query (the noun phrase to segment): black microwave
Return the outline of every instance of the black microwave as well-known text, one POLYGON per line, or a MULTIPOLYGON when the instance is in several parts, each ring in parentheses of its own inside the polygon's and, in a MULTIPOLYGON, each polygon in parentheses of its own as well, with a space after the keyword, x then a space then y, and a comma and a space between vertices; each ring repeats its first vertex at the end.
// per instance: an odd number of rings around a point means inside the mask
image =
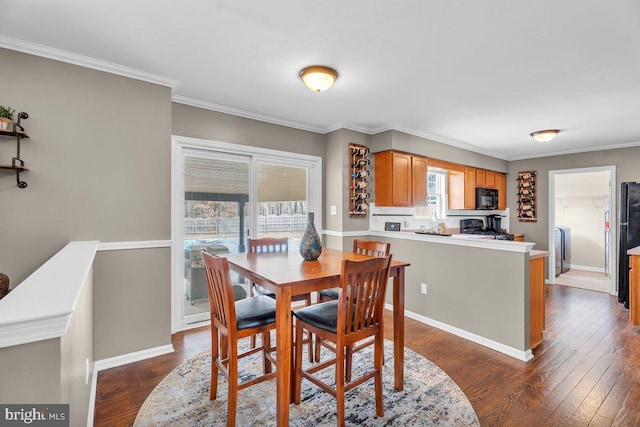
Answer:
POLYGON ((498 209, 498 189, 480 188, 476 188, 476 210, 494 210, 498 209))

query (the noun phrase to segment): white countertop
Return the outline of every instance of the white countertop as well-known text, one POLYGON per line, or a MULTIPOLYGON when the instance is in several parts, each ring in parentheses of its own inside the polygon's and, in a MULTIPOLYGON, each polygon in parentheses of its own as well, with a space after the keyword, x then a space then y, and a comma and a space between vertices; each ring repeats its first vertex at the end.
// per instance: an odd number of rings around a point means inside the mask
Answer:
POLYGON ((369 230, 368 233, 372 236, 376 236, 428 242, 433 243, 472 247, 512 252, 529 253, 532 249, 535 243, 531 242, 520 242, 504 240, 487 239, 486 236, 478 235, 463 235, 457 234, 450 236, 443 236, 424 234, 418 234, 413 230, 396 232, 394 231, 369 230), (479 237, 461 237, 463 236, 481 236, 479 237))

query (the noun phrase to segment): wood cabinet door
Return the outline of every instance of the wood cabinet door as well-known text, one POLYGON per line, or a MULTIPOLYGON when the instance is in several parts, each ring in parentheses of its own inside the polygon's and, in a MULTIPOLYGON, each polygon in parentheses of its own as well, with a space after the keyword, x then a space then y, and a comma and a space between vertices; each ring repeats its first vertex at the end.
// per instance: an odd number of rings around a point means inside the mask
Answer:
POLYGON ((427 158, 412 156, 412 166, 411 170, 412 174, 412 206, 427 206, 427 184, 428 162, 427 158))
POLYGON ((486 187, 485 180, 485 170, 480 169, 476 169, 475 178, 475 187, 482 187, 480 188, 486 187))
POLYGON ((503 210, 507 208, 506 198, 507 194, 506 174, 500 173, 495 173, 495 187, 498 191, 498 209, 503 210))
POLYGON ((448 209, 464 209, 464 173, 457 171, 449 170, 448 174, 448 209))
POLYGON ((374 154, 374 203, 378 206, 391 206, 392 182, 392 157, 391 152, 386 151, 384 152, 379 152, 374 154))
POLYGON ((495 172, 491 171, 486 171, 485 176, 485 184, 487 188, 496 188, 495 181, 495 172))
POLYGON ((411 206, 412 200, 411 201, 412 192, 411 171, 412 165, 411 158, 412 156, 407 154, 394 152, 393 155, 392 178, 393 185, 391 190, 392 196, 392 206, 411 206))
POLYGON ((475 209, 475 195, 476 181, 475 183, 476 172, 475 168, 464 167, 464 209, 475 209))

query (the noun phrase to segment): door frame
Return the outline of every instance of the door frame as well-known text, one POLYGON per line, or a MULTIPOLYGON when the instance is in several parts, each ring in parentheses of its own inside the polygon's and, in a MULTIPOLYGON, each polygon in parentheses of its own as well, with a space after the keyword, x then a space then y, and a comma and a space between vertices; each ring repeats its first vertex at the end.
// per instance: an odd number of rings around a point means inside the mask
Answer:
MULTIPOLYGON (((268 162, 303 166, 308 168, 307 192, 308 196, 308 202, 307 211, 315 213, 315 225, 322 234, 322 202, 323 198, 322 185, 322 158, 317 156, 282 151, 251 146, 182 136, 172 134, 171 151, 171 234, 172 238, 171 253, 171 328, 172 334, 178 331, 206 325, 209 322, 200 322, 193 324, 184 324, 183 319, 183 273, 182 268, 184 253, 182 246, 184 238, 183 221, 183 201, 184 181, 182 167, 182 153, 184 149, 190 149, 201 150, 205 153, 216 152, 250 157, 250 194, 256 194, 257 185, 252 175, 256 162, 268 162)), ((250 197, 250 215, 251 221, 250 228, 252 234, 256 230, 257 220, 255 213, 257 209, 257 201, 250 197)))
POLYGON ((609 270, 610 274, 609 295, 617 295, 617 277, 618 273, 617 268, 618 264, 617 243, 618 230, 617 225, 618 219, 617 210, 618 212, 616 166, 614 165, 607 166, 554 170, 549 170, 549 212, 548 216, 549 220, 548 239, 549 262, 547 264, 547 283, 551 284, 555 284, 555 245, 554 243, 555 235, 554 231, 555 227, 555 184, 557 175, 609 171, 609 198, 610 220, 610 235, 611 241, 609 247, 609 270))

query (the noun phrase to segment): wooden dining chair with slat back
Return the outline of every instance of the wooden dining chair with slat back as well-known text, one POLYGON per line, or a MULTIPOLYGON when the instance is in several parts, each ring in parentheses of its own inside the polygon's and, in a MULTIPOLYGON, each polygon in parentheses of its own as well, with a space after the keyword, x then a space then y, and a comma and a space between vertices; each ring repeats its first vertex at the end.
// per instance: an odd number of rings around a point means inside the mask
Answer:
POLYGON ((210 401, 217 398, 218 373, 221 372, 228 379, 228 394, 227 427, 235 426, 238 390, 260 383, 276 377, 276 373, 271 370, 276 361, 270 352, 274 351, 270 343, 270 331, 275 329, 275 301, 265 296, 259 296, 244 299, 234 302, 234 296, 227 259, 222 257, 214 257, 203 250, 202 255, 209 297, 211 326, 211 353, 212 361, 211 368, 210 401), (264 374, 238 384, 238 359, 262 351, 264 374), (254 336, 261 333, 263 346, 238 354, 238 339, 254 336))
POLYGON ((295 404, 299 404, 301 399, 301 382, 304 377, 336 398, 338 425, 343 427, 345 420, 344 400, 346 392, 374 377, 377 416, 383 416, 382 387, 382 358, 384 343, 382 323, 384 302, 391 255, 381 258, 374 258, 358 261, 344 260, 342 266, 338 299, 317 304, 297 310, 293 313, 296 318, 296 339, 301 339, 304 330, 309 331, 325 340, 332 342, 336 346, 335 358, 324 362, 318 362, 307 369, 302 368, 302 350, 296 347, 294 361, 294 386, 293 395, 295 404), (359 341, 374 336, 374 368, 353 381, 346 379, 345 365, 347 348, 359 341), (335 389, 328 384, 313 375, 313 374, 335 364, 335 389))
MULTIPOLYGON (((248 239, 248 251, 252 253, 286 252, 289 250, 288 243, 288 238, 270 238, 248 239)), ((275 299, 275 294, 255 283, 250 283, 250 296, 259 295, 263 295, 275 299)), ((305 306, 311 305, 311 293, 306 293, 308 294, 295 295, 291 298, 292 302, 297 301, 305 301, 305 306)), ((312 363, 313 359, 313 351, 312 347, 313 343, 311 338, 306 338, 304 342, 308 343, 309 359, 312 363)), ((256 344, 256 338, 255 336, 251 338, 251 348, 255 348, 256 344)))
MULTIPOLYGON (((377 241, 355 239, 353 243, 353 253, 377 257, 384 257, 390 253, 390 243, 385 243, 377 241)), ((352 353, 374 343, 372 339, 369 341, 359 344, 356 349, 352 348, 347 349, 346 369, 347 381, 350 381, 352 369, 352 353)), ((319 302, 324 302, 338 299, 338 288, 332 288, 318 292, 318 298, 319 302)), ((321 347, 323 346, 335 351, 333 346, 316 337, 315 346, 315 360, 319 362, 321 347)), ((383 365, 384 363, 384 355, 383 357, 383 365)))

